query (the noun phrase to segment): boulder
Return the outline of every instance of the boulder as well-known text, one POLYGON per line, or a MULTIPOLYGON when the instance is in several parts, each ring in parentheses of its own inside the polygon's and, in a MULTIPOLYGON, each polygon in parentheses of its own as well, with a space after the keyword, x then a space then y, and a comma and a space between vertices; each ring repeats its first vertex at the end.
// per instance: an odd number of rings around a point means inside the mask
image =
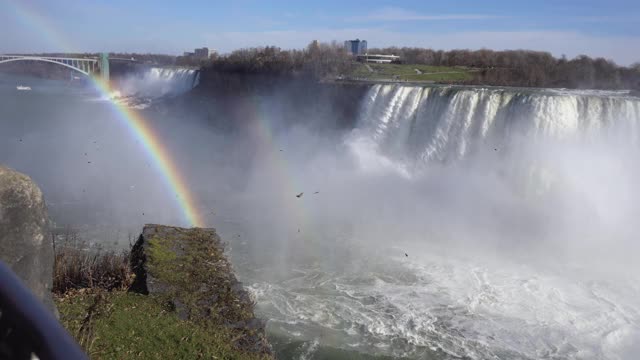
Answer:
POLYGON ((225 255, 223 243, 214 229, 185 228, 148 224, 133 247, 131 255, 131 263, 135 278, 131 291, 161 298, 170 303, 179 317, 202 326, 222 327, 233 333, 232 344, 240 350, 271 356, 272 352, 265 335, 265 323, 256 318, 251 297, 234 275, 232 268, 225 255))
POLYGON ((38 186, 27 176, 11 169, 0 166, 0 259, 8 265, 25 283, 31 290, 52 312, 56 313, 51 294, 54 258, 52 244, 48 230, 48 216, 42 193, 38 186))

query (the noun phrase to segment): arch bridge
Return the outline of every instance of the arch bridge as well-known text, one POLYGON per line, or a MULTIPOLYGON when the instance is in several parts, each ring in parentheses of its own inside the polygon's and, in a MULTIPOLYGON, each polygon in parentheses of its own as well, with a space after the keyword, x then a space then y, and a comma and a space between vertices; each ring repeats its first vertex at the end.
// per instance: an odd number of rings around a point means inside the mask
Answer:
POLYGON ((0 55, 0 64, 18 61, 35 61, 52 63, 61 65, 88 76, 100 74, 104 80, 109 80, 109 63, 108 54, 104 53, 98 58, 83 58, 61 57, 26 55, 0 55))

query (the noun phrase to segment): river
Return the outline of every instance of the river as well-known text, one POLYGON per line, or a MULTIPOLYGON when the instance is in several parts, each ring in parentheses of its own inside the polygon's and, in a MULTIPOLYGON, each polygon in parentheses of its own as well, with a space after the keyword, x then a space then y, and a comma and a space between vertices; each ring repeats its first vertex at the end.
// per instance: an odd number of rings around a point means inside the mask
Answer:
MULTIPOLYGON (((178 86, 164 80, 161 87, 180 91, 160 91, 152 79, 172 77, 159 72, 121 83, 120 105, 134 107, 150 122, 184 174, 209 225, 215 226, 228 244, 229 256, 240 278, 256 298, 258 316, 268 321, 267 331, 280 358, 300 359, 393 357, 415 359, 586 359, 632 359, 640 350, 640 291, 636 221, 639 212, 640 99, 626 92, 387 85, 370 85, 355 106, 357 115, 349 129, 316 125, 338 117, 332 105, 310 93, 308 103, 287 102, 289 88, 261 94, 241 93, 243 107, 201 97, 202 108, 168 98, 188 91, 190 77, 180 73, 178 86), (217 125, 242 120, 242 127, 230 130, 217 125), (279 121, 284 115, 298 119, 294 124, 279 121)), ((167 185, 136 137, 113 109, 113 100, 87 86, 0 74, 0 162, 31 175, 42 187, 55 223, 85 228, 92 242, 125 244, 147 222, 185 224, 167 185), (18 84, 32 87, 30 91, 15 89, 18 84)))

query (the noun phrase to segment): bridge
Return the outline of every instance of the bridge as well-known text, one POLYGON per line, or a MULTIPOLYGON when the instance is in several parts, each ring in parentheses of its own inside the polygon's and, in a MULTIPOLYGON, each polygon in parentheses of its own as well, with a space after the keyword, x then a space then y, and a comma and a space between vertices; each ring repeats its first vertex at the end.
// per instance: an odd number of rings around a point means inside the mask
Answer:
POLYGON ((58 57, 46 56, 24 55, 0 55, 0 64, 18 61, 35 61, 52 63, 61 65, 88 76, 93 76, 100 74, 103 80, 108 81, 109 79, 109 58, 107 53, 103 53, 97 58, 90 57, 84 58, 58 57))

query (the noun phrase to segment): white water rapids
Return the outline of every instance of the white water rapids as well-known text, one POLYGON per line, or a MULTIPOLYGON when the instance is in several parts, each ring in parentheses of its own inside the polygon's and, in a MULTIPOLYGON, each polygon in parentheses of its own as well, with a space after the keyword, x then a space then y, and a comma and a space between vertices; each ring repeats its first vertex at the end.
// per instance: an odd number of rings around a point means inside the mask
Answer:
MULTIPOLYGON (((325 159, 310 162, 299 182, 323 191, 298 210, 313 223, 300 230, 278 234, 288 238, 285 258, 276 266, 268 262, 261 268, 252 257, 242 260, 243 245, 234 245, 235 262, 250 268, 241 276, 255 293, 260 316, 269 320, 269 332, 299 341, 285 351, 290 358, 338 357, 327 348, 409 358, 534 359, 633 359, 640 353, 640 290, 636 220, 640 212, 638 182, 640 178, 639 146, 640 124, 640 100, 624 92, 607 92, 431 87, 376 85, 368 91, 357 126, 343 141, 355 169, 345 169, 325 159)), ((263 220, 251 220, 260 231, 246 236, 264 239, 271 222, 286 222, 257 208, 263 220)))

